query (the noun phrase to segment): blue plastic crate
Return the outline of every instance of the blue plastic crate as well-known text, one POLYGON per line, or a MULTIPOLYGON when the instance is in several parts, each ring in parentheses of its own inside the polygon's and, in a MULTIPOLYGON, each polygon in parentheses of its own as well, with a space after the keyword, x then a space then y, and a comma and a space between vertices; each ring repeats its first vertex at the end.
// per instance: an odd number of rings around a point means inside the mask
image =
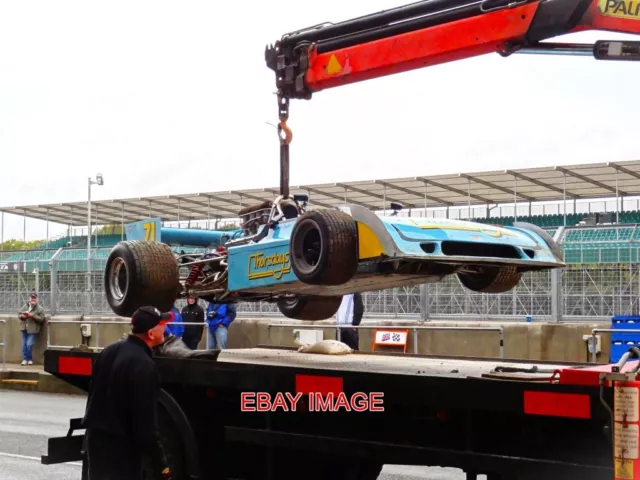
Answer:
POLYGON ((620 357, 625 353, 633 346, 640 347, 640 332, 630 332, 624 333, 625 330, 640 330, 640 316, 626 315, 612 317, 612 329, 616 330, 620 330, 620 333, 612 333, 611 338, 611 346, 610 361, 613 363, 619 361, 620 357))

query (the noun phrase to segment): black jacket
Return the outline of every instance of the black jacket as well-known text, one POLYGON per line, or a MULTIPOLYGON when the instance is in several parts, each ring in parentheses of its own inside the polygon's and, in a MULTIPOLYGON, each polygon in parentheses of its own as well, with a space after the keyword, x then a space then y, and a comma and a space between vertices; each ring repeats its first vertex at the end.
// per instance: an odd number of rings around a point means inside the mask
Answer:
MULTIPOLYGON (((181 313, 184 322, 189 323, 202 323, 204 327, 205 317, 205 313, 202 307, 196 303, 192 305, 187 304, 182 310, 181 313)), ((202 327, 191 325, 184 325, 185 331, 184 335, 188 337, 191 336, 199 338, 202 334, 203 330, 202 327)))
POLYGON ((364 305, 362 295, 361 293, 354 293, 354 298, 353 296, 354 305, 352 325, 356 326, 360 325, 364 312, 364 305))
POLYGON ((83 421, 83 428, 100 430, 122 438, 122 447, 128 451, 148 456, 159 473, 167 464, 159 439, 157 428, 157 410, 160 381, 156 365, 152 358, 152 351, 144 342, 132 335, 106 347, 97 358, 94 364, 85 415, 83 421))

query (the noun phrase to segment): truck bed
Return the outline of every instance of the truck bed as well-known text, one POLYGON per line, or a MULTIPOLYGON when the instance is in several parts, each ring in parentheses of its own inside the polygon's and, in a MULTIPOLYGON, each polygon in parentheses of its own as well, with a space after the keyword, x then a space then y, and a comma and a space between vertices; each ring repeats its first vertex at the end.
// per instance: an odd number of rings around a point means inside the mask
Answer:
MULTIPOLYGON (((351 372, 457 378, 496 378, 500 376, 508 378, 548 379, 554 371, 566 368, 569 364, 542 362, 532 362, 496 359, 478 359, 422 356, 402 354, 356 353, 337 355, 302 353, 293 348, 257 348, 222 350, 217 358, 217 362, 325 370, 341 372, 351 372), (496 372, 497 368, 504 371, 496 372), (503 370, 514 370, 509 372, 503 370)), ((570 364, 571 366, 585 366, 585 364, 570 364)))

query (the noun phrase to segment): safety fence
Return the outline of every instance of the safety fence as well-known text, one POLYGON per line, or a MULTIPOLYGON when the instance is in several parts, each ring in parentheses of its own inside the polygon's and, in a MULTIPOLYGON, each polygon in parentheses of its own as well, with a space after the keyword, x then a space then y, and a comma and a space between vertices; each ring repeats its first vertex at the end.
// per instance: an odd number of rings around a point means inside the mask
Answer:
MULTIPOLYGON (((85 345, 85 347, 91 350, 102 351, 105 347, 100 345, 100 325, 120 325, 124 327, 130 327, 130 321, 89 320, 85 321, 71 320, 52 320, 47 323, 48 324, 46 339, 46 348, 61 349, 69 349, 78 347, 78 345, 70 345, 54 344, 51 339, 52 333, 52 326, 57 324, 61 325, 65 324, 70 325, 74 325, 82 330, 84 325, 95 325, 95 338, 92 331, 91 337, 94 337, 94 346, 85 345)), ((193 325, 202 327, 204 330, 208 324, 195 322, 180 322, 179 325, 189 326, 193 325)), ((208 334, 206 337, 206 348, 210 348, 210 340, 208 334)))
MULTIPOLYGON (((271 329, 276 328, 317 329, 331 329, 336 331, 336 339, 338 339, 338 332, 341 328, 356 329, 366 329, 370 330, 377 329, 410 329, 413 333, 413 353, 418 353, 419 336, 418 332, 423 330, 440 331, 473 331, 477 332, 490 331, 497 332, 500 358, 504 358, 504 329, 499 326, 477 326, 472 327, 456 326, 435 326, 395 325, 391 327, 387 325, 375 324, 354 326, 350 325, 315 325, 288 323, 269 323, 267 327, 268 344, 271 345, 272 341, 271 329)), ((100 325, 120 325, 125 327, 131 324, 127 321, 108 321, 102 320, 88 321, 66 320, 51 320, 48 324, 46 339, 46 348, 63 349, 69 349, 77 347, 77 345, 70 345, 54 344, 51 340, 53 325, 72 324, 83 330, 83 325, 95 325, 94 345, 85 347, 91 350, 101 351, 105 347, 100 345, 100 325)), ((182 322, 181 325, 191 325, 200 326, 206 329, 206 324, 194 322, 182 322)), ((210 348, 209 336, 205 330, 206 348, 210 348)))
MULTIPOLYGON (((519 285, 511 291, 503 294, 485 294, 472 292, 463 287, 454 275, 436 283, 367 292, 363 294, 365 318, 401 319, 408 321, 449 320, 497 320, 524 321, 528 315, 535 321, 596 321, 607 320, 616 315, 640 315, 640 261, 614 264, 569 265, 561 271, 532 272, 524 275, 519 285)), ((15 314, 28 299, 29 292, 39 293, 39 302, 49 314, 88 315, 112 315, 104 294, 102 266, 99 261, 95 261, 90 275, 81 270, 86 261, 50 259, 46 262, 39 260, 23 262, 18 271, 0 272, 0 313, 15 314), (47 270, 43 269, 45 263, 50 263, 47 270)), ((275 303, 260 302, 256 303, 245 302, 238 305, 238 317, 266 317, 281 316, 275 303)), ((202 308, 208 307, 205 301, 199 301, 202 308)), ((186 303, 182 300, 176 304, 180 308, 186 303)))
MULTIPOLYGON (((271 331, 273 328, 316 329, 334 330, 338 340, 340 329, 371 329, 392 330, 405 329, 413 331, 413 353, 418 354, 419 332, 424 330, 439 331, 471 331, 475 332, 494 331, 498 334, 499 352, 500 358, 504 358, 505 339, 503 327, 497 326, 443 326, 421 325, 394 325, 370 324, 354 326, 350 325, 326 325, 314 325, 290 323, 269 323, 267 327, 267 336, 268 344, 271 345, 272 341, 271 331)), ((75 348, 79 345, 65 345, 52 343, 51 338, 52 330, 55 325, 70 324, 80 328, 84 325, 96 325, 94 346, 85 346, 91 350, 100 351, 106 347, 100 345, 100 325, 120 325, 126 328, 131 324, 127 321, 89 320, 85 321, 69 320, 49 320, 46 338, 46 348, 59 349, 68 349, 75 348)), ((605 328, 593 328, 591 332, 591 363, 597 363, 597 352, 595 348, 598 333, 618 333, 622 331, 605 328)), ((6 369, 7 338, 6 333, 6 320, 0 319, 1 340, 0 346, 2 350, 0 371, 6 369)), ((206 324, 194 322, 183 322, 182 325, 191 325, 200 326, 206 329, 206 324)), ((624 329, 622 333, 640 333, 640 329, 624 329)), ((206 349, 210 348, 209 338, 206 334, 206 349)))

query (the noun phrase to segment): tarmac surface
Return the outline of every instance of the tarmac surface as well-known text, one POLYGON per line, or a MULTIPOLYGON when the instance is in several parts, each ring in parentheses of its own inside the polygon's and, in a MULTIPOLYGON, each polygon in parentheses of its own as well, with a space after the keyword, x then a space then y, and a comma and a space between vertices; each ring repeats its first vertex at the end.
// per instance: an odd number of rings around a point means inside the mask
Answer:
MULTIPOLYGON (((81 465, 76 463, 50 466, 40 464, 40 456, 46 453, 47 437, 62 436, 67 432, 69 419, 83 415, 86 397, 0 390, 0 470, 3 480, 80 480, 81 465)), ((465 476, 460 470, 396 465, 386 465, 378 480, 464 480, 465 476)))

